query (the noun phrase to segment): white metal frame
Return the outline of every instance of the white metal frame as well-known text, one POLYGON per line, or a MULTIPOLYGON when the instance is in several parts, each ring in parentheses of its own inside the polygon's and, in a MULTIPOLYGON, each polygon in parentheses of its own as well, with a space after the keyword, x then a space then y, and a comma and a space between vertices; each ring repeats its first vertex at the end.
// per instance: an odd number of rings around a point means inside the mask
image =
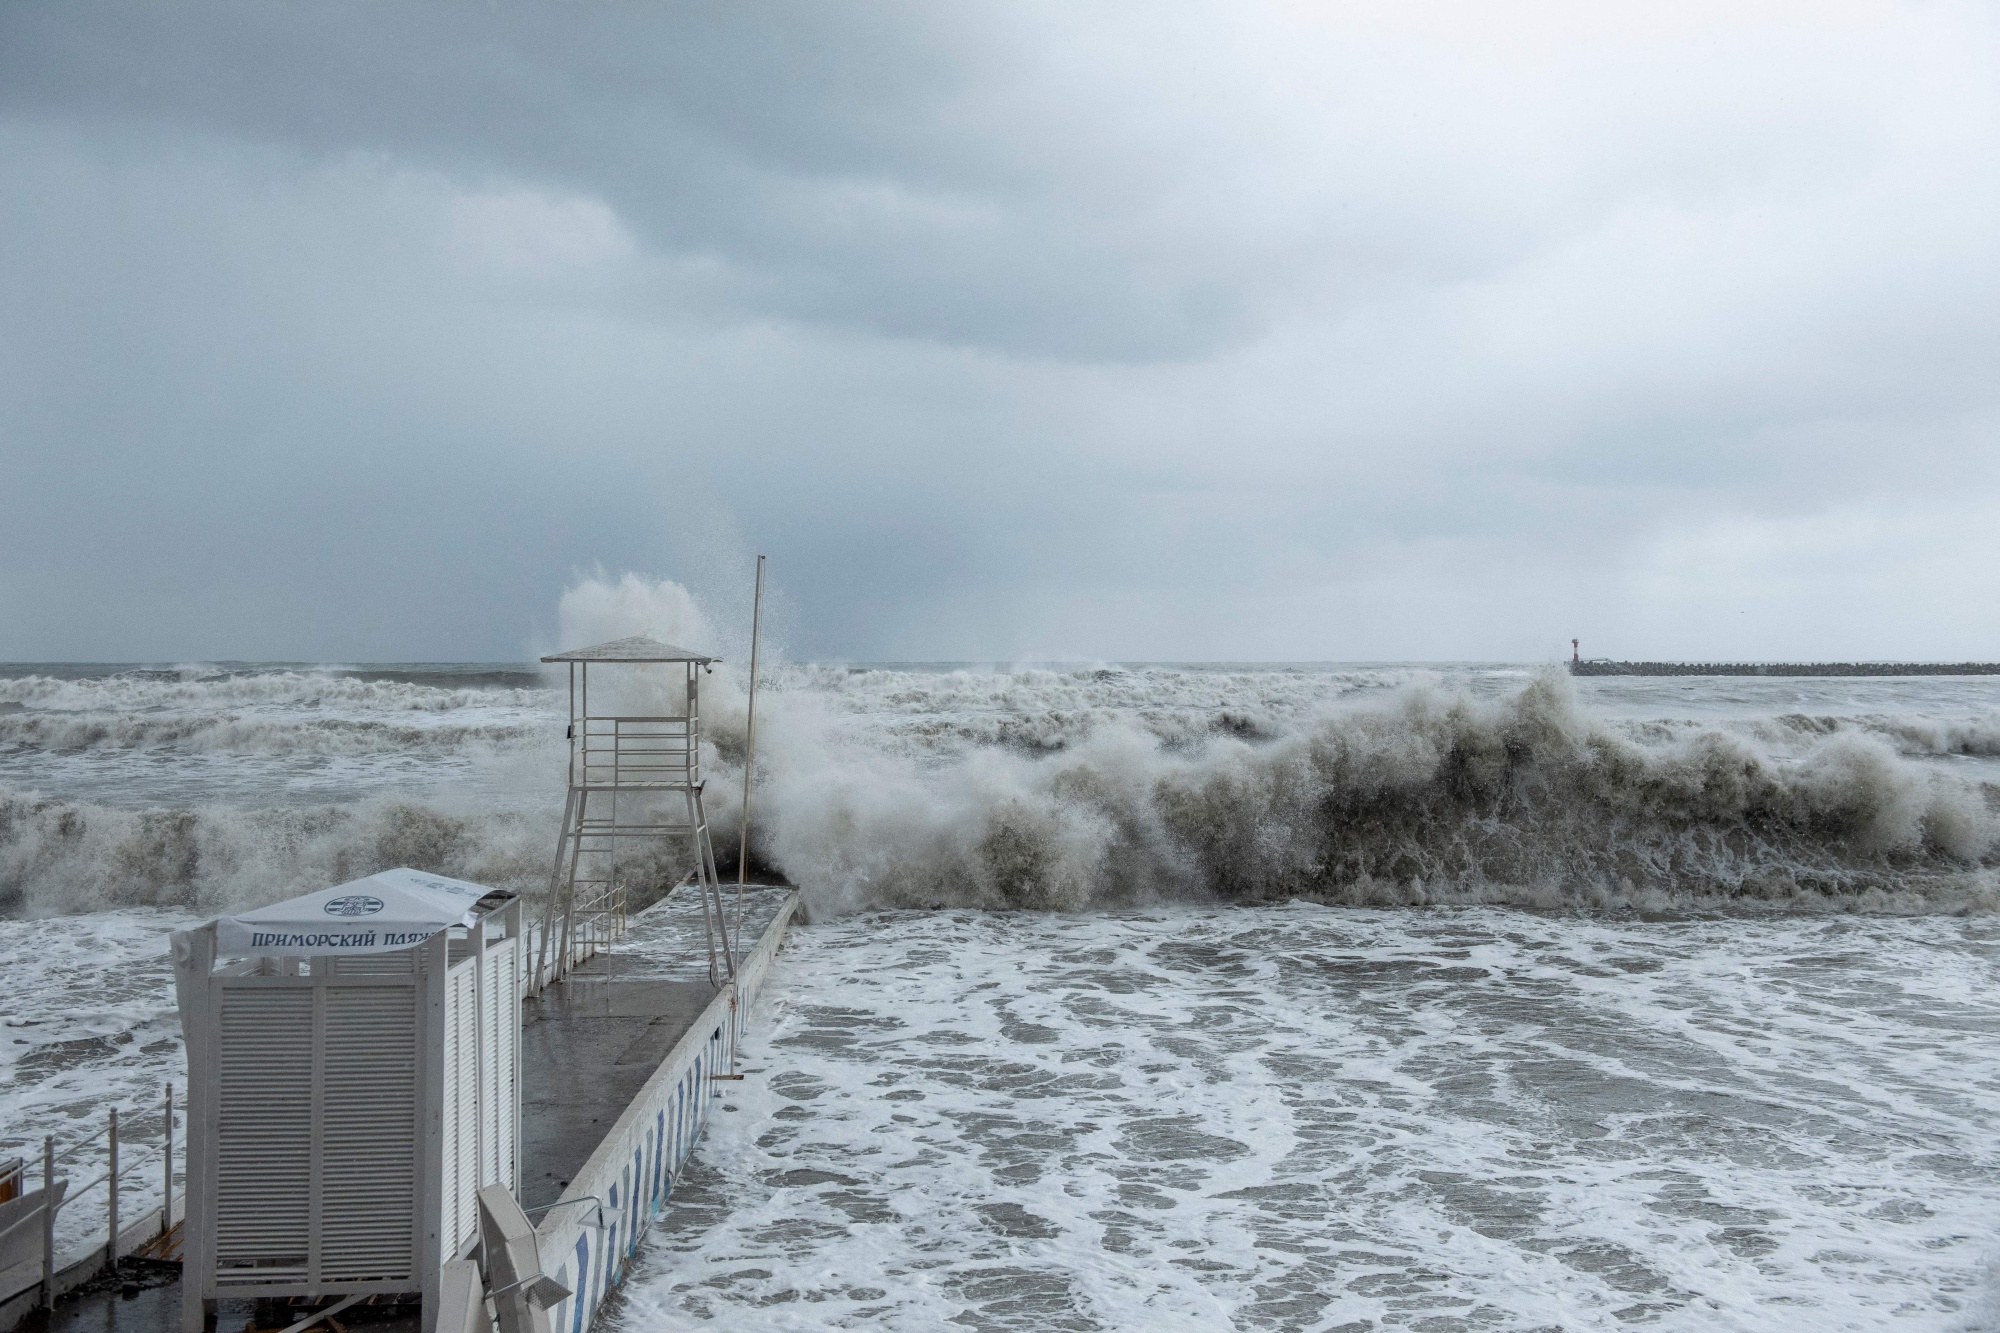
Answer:
POLYGON ((736 943, 726 914, 705 809, 701 754, 700 679, 715 660, 640 639, 541 659, 568 664, 569 740, 568 791, 532 978, 533 990, 559 979, 625 931, 630 907, 627 881, 621 877, 621 850, 633 841, 686 842, 689 865, 678 882, 695 882, 702 896, 711 982, 718 985, 736 973, 736 943), (679 713, 637 714, 592 711, 590 667, 680 667, 683 705, 679 713))

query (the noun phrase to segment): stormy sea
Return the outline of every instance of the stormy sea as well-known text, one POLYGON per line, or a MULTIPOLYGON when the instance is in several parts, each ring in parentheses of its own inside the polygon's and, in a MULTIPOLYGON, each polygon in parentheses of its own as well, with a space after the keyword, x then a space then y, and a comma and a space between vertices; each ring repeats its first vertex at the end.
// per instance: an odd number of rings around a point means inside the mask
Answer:
MULTIPOLYGON (((1572 678, 1545 666, 1219 665, 776 665, 760 693, 751 864, 803 887, 810 907, 759 1002, 748 1062, 617 1300, 618 1328, 1120 1330, 1972 1329, 1998 1327, 1991 1266, 2000 1256, 2000 679, 1572 678)), ((134 1142, 157 1133, 159 1087, 182 1074, 163 937, 179 924, 408 864, 541 897, 562 809, 564 693, 533 666, 201 663, 0 667, 0 1159, 84 1135, 107 1103, 131 1106, 134 1142)), ((746 680, 728 662, 704 685, 717 850, 736 855, 746 680)))

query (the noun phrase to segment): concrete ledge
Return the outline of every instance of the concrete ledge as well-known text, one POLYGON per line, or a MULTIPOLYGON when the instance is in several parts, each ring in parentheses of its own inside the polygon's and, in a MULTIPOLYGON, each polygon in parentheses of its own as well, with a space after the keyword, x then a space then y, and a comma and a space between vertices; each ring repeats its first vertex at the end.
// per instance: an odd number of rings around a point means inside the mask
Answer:
MULTIPOLYGON (((0 1299, 0 1333, 8 1333, 43 1304, 40 1259, 34 1259, 0 1272, 0 1292, 8 1293, 0 1299)), ((105 1265, 106 1246, 102 1244, 60 1258, 54 1278, 57 1299, 95 1278, 105 1265)), ((118 1251, 120 1258, 139 1252, 160 1238, 160 1209, 154 1207, 119 1232, 118 1251)), ((174 1217, 184 1216, 184 1204, 177 1198, 174 1217)))

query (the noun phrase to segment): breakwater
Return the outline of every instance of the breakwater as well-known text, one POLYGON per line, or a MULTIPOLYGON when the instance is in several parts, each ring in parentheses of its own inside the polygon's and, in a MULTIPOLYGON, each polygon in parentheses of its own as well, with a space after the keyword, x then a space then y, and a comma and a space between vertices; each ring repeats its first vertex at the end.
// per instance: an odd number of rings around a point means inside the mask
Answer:
POLYGON ((1572 676, 1754 676, 1777 677, 1879 677, 2000 675, 2000 663, 1965 662, 1948 663, 1825 662, 1815 663, 1699 663, 1677 662, 1584 660, 1567 663, 1572 676))

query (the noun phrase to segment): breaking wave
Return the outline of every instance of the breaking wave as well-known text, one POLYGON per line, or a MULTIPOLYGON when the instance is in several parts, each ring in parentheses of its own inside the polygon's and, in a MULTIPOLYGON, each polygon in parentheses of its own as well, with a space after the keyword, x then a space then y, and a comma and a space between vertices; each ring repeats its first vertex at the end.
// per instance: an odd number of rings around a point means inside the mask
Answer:
MULTIPOLYGON (((548 702, 553 692, 536 685, 511 688, 440 686, 408 679, 408 673, 281 670, 226 671, 212 668, 187 667, 166 669, 135 669, 79 678, 39 674, 0 679, 0 701, 69 712, 215 711, 249 706, 326 707, 372 711, 436 713, 499 704, 530 706, 548 702)), ((526 669, 504 672, 485 671, 482 676, 532 677, 526 669)))
POLYGON ((209 912, 247 908, 398 866, 412 866, 522 892, 537 893, 548 873, 558 814, 540 810, 447 809, 428 804, 384 800, 300 808, 238 809, 217 806, 130 811, 82 802, 0 793, 0 910, 35 916, 136 905, 193 907, 209 912))
POLYGON ((416 726, 370 719, 322 718, 300 722, 232 716, 129 717, 107 718, 26 712, 0 715, 0 747, 18 747, 59 754, 74 754, 100 749, 170 749, 248 752, 270 755, 313 754, 345 755, 407 753, 419 749, 450 750, 480 746, 500 746, 525 739, 533 729, 522 723, 416 726))
POLYGON ((1933 911, 1995 905, 1996 789, 1903 756, 1883 737, 1843 728, 1780 754, 1717 726, 1681 728, 1654 744, 1585 710, 1566 675, 1550 673, 1496 699, 1420 684, 1381 699, 1332 709, 1267 741, 1212 734, 1191 751, 1167 746, 1142 722, 1103 723, 1061 754, 1039 760, 985 748, 944 766, 829 752, 781 760, 772 778, 770 857, 830 908, 927 904, 1068 910, 1161 898, 1308 899, 1360 904, 1505 902, 1551 908, 1699 908, 1756 902, 1933 911))
MULTIPOLYGON (((1272 900, 1296 897, 1355 904, 1512 903, 1560 910, 1846 909, 1947 912, 2000 905, 2000 789, 1980 778, 2000 751, 2000 725, 1971 711, 1939 720, 1896 711, 1851 717, 1771 710, 1733 717, 1619 717, 1583 701, 1566 674, 1495 669, 1143 667, 956 671, 802 666, 777 668, 762 703, 752 866, 801 883, 819 912, 925 905, 1069 910, 1170 899, 1272 900)), ((482 676, 185 668, 72 679, 46 675, 0 681, 0 911, 37 915, 145 903, 219 910, 254 905, 400 864, 539 895, 547 879, 561 804, 561 700, 527 673, 485 668, 482 676)), ((734 862, 743 738, 743 682, 726 666, 704 686, 710 816, 721 858, 734 862)))

